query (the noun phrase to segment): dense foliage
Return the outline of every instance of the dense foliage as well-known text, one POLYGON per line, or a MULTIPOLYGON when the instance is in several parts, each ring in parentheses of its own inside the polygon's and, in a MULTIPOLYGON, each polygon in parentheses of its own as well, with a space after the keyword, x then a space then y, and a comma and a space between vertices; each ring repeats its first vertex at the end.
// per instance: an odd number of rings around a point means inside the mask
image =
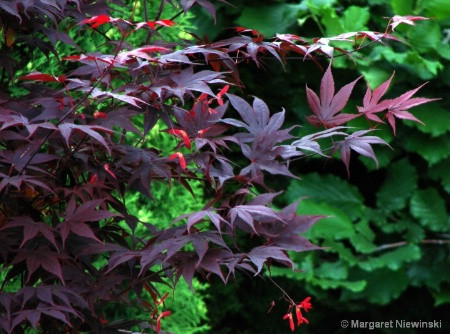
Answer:
MULTIPOLYGON (((2 89, 0 99, 0 193, 1 199, 0 234, 0 266, 4 280, 0 293, 0 328, 9 333, 20 333, 30 328, 48 333, 76 332, 117 333, 137 325, 143 330, 160 332, 164 319, 172 313, 163 307, 168 294, 162 292, 161 283, 174 285, 182 278, 193 288, 194 275, 213 281, 217 278, 226 283, 240 271, 256 276, 278 272, 279 265, 294 268, 295 253, 320 249, 302 235, 328 212, 298 214, 297 209, 307 207, 296 198, 278 209, 272 206, 278 195, 267 175, 296 179, 290 168, 311 153, 324 157, 339 153, 349 173, 351 150, 378 162, 372 144, 388 144, 372 130, 387 122, 396 133, 396 118, 421 122, 407 110, 433 99, 413 97, 419 88, 408 89, 392 98, 385 98, 392 76, 366 91, 364 98, 353 111, 343 111, 360 78, 353 78, 336 90, 331 66, 325 59, 351 54, 372 43, 399 39, 391 33, 402 23, 412 25, 423 16, 393 16, 385 33, 365 29, 340 32, 333 37, 303 38, 294 34, 278 34, 273 38, 265 38, 256 30, 237 27, 231 36, 211 42, 195 37, 176 40, 174 35, 163 33, 177 26, 177 19, 197 6, 215 17, 214 5, 207 0, 162 2, 151 10, 146 2, 129 2, 127 10, 112 2, 21 1, 0 1, 2 89), (285 110, 271 114, 266 103, 256 96, 247 101, 239 68, 247 63, 263 66, 268 58, 278 60, 283 66, 292 54, 324 71, 318 89, 306 88, 306 99, 312 113, 306 120, 321 129, 296 137, 296 124, 284 129, 285 110), (162 186, 196 194, 192 180, 199 182, 203 189, 201 206, 176 217, 165 217, 160 214, 149 217, 131 211, 128 201, 138 194, 155 199, 154 190, 162 186), (107 305, 133 305, 145 315, 138 319, 104 319, 103 313, 107 305), (51 67, 33 63, 37 54, 45 54, 51 67), (358 120, 366 120, 353 129, 345 124, 358 120), (154 142, 156 128, 164 139, 154 142), (352 45, 351 53, 342 43, 352 45)), ((296 302, 280 287, 288 309, 284 317, 292 328, 307 322, 302 313, 312 307, 308 297, 295 295, 296 302)), ((187 196, 175 196, 169 204, 175 206, 187 196)))

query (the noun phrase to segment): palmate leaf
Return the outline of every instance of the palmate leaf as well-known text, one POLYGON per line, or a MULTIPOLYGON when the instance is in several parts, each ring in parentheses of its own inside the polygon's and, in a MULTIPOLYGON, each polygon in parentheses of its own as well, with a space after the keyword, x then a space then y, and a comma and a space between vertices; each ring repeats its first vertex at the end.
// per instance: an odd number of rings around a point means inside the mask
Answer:
POLYGON ((429 18, 418 16, 409 16, 411 15, 403 16, 395 15, 392 19, 390 25, 393 32, 399 24, 402 24, 415 25, 415 22, 413 21, 422 20, 429 20, 429 18))
POLYGON ((119 215, 106 210, 99 210, 95 209, 104 201, 99 199, 88 201, 78 206, 77 205, 74 197, 72 197, 68 203, 64 217, 64 221, 58 225, 58 229, 61 235, 64 247, 66 239, 71 232, 80 236, 101 242, 87 223, 88 221, 94 222, 113 217, 119 216, 119 215))
POLYGON ((294 264, 285 251, 283 247, 269 246, 259 246, 261 247, 256 247, 251 250, 247 255, 251 262, 256 265, 257 269, 255 275, 255 276, 259 274, 262 269, 264 264, 270 259, 280 262, 289 267, 294 268, 294 264))
POLYGON ((228 84, 223 78, 223 73, 208 70, 204 70, 194 73, 193 67, 191 66, 178 72, 172 72, 170 76, 171 81, 170 83, 164 82, 161 86, 156 84, 150 88, 159 96, 162 96, 164 91, 168 96, 177 96, 184 104, 184 97, 186 94, 193 97, 193 91, 204 93, 215 98, 215 95, 209 86, 214 83, 223 84, 228 84))
POLYGON ((356 114, 339 114, 345 106, 356 83, 361 77, 346 85, 339 90, 335 96, 335 90, 334 81, 331 70, 331 63, 325 73, 321 81, 320 90, 320 99, 314 91, 306 87, 308 104, 314 114, 306 119, 313 125, 317 127, 322 126, 326 128, 329 128, 341 125, 359 116, 356 114))
POLYGON ((19 226, 23 228, 23 238, 22 242, 18 248, 22 248, 28 240, 33 239, 40 233, 57 249, 58 249, 54 233, 54 228, 42 222, 34 222, 30 217, 24 216, 26 217, 17 217, 12 219, 6 224, 0 228, 0 230, 19 226))
POLYGON ((70 123, 63 123, 58 125, 61 134, 65 140, 67 145, 67 146, 71 147, 70 146, 71 139, 70 138, 73 130, 77 130, 83 132, 87 135, 95 139, 99 142, 110 152, 110 147, 103 136, 99 132, 107 133, 108 134, 112 133, 112 130, 100 126, 92 125, 81 125, 70 123))
POLYGON ((40 267, 56 276, 63 282, 64 282, 61 265, 60 261, 58 260, 64 256, 56 252, 49 250, 47 247, 43 246, 36 250, 32 250, 27 248, 23 248, 19 249, 16 257, 14 258, 13 263, 18 263, 25 260, 27 265, 28 273, 27 281, 29 281, 34 272, 40 267))
POLYGON ((413 95, 421 88, 426 84, 424 84, 415 89, 409 91, 394 99, 387 99, 380 101, 380 100, 386 92, 393 78, 394 72, 391 77, 379 86, 371 93, 370 87, 368 87, 363 100, 363 107, 358 106, 357 109, 362 114, 369 120, 379 123, 383 123, 383 120, 379 118, 376 114, 387 110, 386 117, 393 130, 394 136, 396 133, 396 127, 395 118, 410 120, 422 124, 424 123, 406 110, 408 110, 413 107, 440 99, 418 98, 412 98, 413 95))
POLYGON ((407 110, 413 107, 436 100, 441 100, 438 98, 431 99, 427 98, 411 98, 417 91, 425 85, 425 83, 417 88, 409 91, 394 99, 390 100, 384 100, 383 103, 387 108, 387 117, 388 121, 392 128, 395 136, 396 132, 395 118, 410 120, 423 124, 423 122, 418 119, 410 113, 407 110))
POLYGON ((374 160, 378 168, 378 161, 374 152, 371 146, 373 144, 382 144, 386 145, 390 147, 384 140, 376 136, 363 136, 372 130, 361 130, 349 135, 342 141, 337 143, 337 145, 333 148, 333 152, 340 149, 341 159, 345 164, 347 171, 348 175, 350 175, 349 165, 350 161, 351 149, 362 155, 370 158, 374 160))

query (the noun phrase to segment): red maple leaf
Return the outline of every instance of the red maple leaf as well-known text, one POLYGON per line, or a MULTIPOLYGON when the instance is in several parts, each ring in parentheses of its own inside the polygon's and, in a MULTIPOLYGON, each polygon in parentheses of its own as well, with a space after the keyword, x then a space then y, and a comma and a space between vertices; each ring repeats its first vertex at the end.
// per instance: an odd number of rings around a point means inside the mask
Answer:
POLYGON ((334 150, 340 149, 341 153, 341 159, 344 163, 346 167, 348 175, 350 175, 349 167, 350 161, 351 150, 355 151, 359 154, 373 159, 378 167, 378 161, 374 152, 370 144, 383 144, 389 146, 384 140, 376 136, 363 136, 373 130, 361 130, 355 132, 347 137, 342 141, 337 144, 334 150))
POLYGON ((426 103, 440 99, 438 98, 430 99, 428 98, 411 98, 419 89, 423 87, 426 83, 415 89, 409 91, 394 99, 384 100, 382 103, 386 106, 387 112, 386 117, 393 130, 395 136, 396 133, 395 118, 410 120, 417 122, 423 125, 424 123, 422 122, 410 113, 407 110, 413 107, 426 103))
POLYGON ((391 26, 392 30, 392 31, 400 24, 402 24, 415 25, 414 21, 421 20, 429 20, 429 18, 418 16, 409 16, 411 15, 403 16, 396 15, 391 19, 391 23, 389 25, 391 26))
POLYGON ((354 118, 360 116, 356 114, 339 114, 340 112, 345 106, 356 83, 361 77, 357 78, 357 79, 341 88, 335 96, 335 90, 334 81, 331 70, 331 64, 330 64, 322 79, 320 87, 320 100, 316 93, 307 87, 307 101, 314 115, 306 117, 311 124, 318 127, 322 126, 326 128, 329 128, 344 124, 354 118))

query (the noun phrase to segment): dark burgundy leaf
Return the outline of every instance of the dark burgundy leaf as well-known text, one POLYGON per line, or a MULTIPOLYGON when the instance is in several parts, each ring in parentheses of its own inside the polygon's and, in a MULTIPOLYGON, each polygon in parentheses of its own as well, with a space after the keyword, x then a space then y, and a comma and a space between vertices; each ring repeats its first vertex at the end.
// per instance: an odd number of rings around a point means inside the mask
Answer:
POLYGON ((337 144, 335 150, 340 150, 341 154, 341 158, 345 165, 347 169, 347 173, 349 174, 349 165, 350 161, 351 149, 362 155, 370 158, 374 160, 378 166, 378 162, 375 154, 370 144, 381 144, 388 145, 385 141, 378 137, 374 136, 363 136, 372 130, 362 130, 354 133, 348 136, 342 141, 337 144))
POLYGON ((320 87, 320 100, 316 93, 307 87, 307 98, 309 106, 315 115, 311 116, 307 116, 307 120, 312 124, 318 127, 322 126, 326 128, 334 127, 345 123, 358 116, 357 114, 339 114, 345 106, 356 83, 361 77, 357 78, 357 79, 341 88, 335 96, 335 87, 330 65, 327 69, 322 79, 320 87))
POLYGON ((294 264, 285 252, 283 248, 274 246, 259 246, 261 247, 256 247, 251 250, 247 255, 250 260, 256 267, 256 275, 260 273, 265 263, 270 259, 278 261, 294 269, 294 264))

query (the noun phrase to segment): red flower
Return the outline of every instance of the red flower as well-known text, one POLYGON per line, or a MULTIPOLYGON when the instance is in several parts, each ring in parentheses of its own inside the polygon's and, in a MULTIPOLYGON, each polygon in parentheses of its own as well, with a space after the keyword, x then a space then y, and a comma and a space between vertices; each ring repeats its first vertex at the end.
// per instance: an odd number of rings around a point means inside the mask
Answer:
POLYGON ((284 319, 289 319, 289 323, 291 331, 294 331, 295 329, 295 325, 293 319, 292 313, 290 313, 286 314, 283 318, 284 319))
POLYGON ((298 304, 298 307, 303 308, 307 313, 308 311, 308 309, 312 308, 312 304, 309 302, 311 298, 312 297, 309 297, 305 298, 302 302, 298 304))

